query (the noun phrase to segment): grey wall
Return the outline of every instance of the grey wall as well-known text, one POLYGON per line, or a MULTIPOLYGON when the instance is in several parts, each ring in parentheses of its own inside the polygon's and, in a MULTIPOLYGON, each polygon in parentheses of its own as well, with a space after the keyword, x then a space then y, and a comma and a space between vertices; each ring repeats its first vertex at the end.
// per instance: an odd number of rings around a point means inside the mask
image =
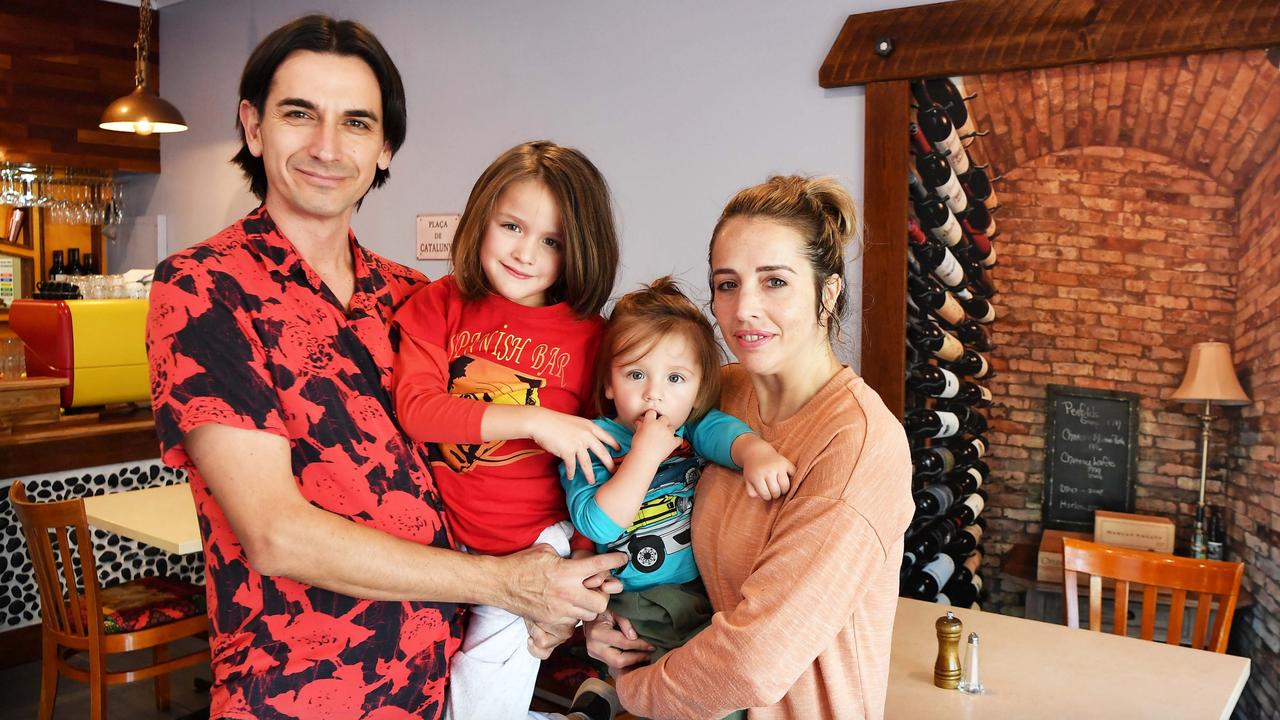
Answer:
MULTIPOLYGON (((582 149, 602 169, 614 192, 624 251, 618 293, 663 274, 675 273, 705 302, 706 243, 719 211, 731 194, 776 172, 837 175, 858 198, 861 194, 863 89, 824 90, 817 85, 818 68, 847 14, 913 4, 912 0, 813 0, 801 3, 754 0, 723 2, 544 0, 479 0, 471 2, 300 0, 186 0, 161 11, 161 91, 186 115, 192 130, 162 138, 162 175, 134 181, 137 213, 167 216, 169 250, 187 247, 229 224, 256 204, 229 160, 239 143, 233 129, 239 73, 248 54, 264 34, 298 15, 318 11, 360 21, 375 31, 399 66, 407 87, 410 123, 407 142, 393 160, 391 182, 369 196, 353 223, 363 244, 436 277, 448 271, 444 263, 414 261, 414 216, 422 212, 459 212, 477 175, 503 149, 527 139, 547 138, 582 149)), ((853 319, 846 359, 857 363, 859 263, 850 263, 853 319)))

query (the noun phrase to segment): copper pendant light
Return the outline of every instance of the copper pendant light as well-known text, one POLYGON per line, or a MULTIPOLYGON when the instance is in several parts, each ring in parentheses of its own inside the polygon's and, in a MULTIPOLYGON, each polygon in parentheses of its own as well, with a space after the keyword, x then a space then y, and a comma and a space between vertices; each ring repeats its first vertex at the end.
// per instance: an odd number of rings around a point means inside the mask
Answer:
POLYGON ((168 102, 147 90, 146 65, 148 50, 148 40, 151 29, 151 0, 141 0, 139 10, 139 34, 135 46, 137 53, 134 92, 113 101, 102 114, 99 127, 106 130, 143 134, 181 132, 188 129, 186 122, 179 110, 168 102))

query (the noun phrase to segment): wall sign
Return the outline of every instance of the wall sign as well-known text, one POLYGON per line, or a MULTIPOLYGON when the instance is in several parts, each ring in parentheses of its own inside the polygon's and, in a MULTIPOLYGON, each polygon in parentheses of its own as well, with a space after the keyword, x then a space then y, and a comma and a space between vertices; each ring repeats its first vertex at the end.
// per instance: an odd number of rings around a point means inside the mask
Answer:
POLYGON ((1045 460, 1045 496, 1043 506, 1043 521, 1046 528, 1081 530, 1093 530, 1095 509, 1132 513, 1134 507, 1134 491, 1137 468, 1137 438, 1139 399, 1138 394, 1049 384, 1047 388, 1045 460))
POLYGON ((417 242, 416 255, 417 260, 449 260, 451 245, 460 215, 456 214, 421 214, 416 216, 416 238, 417 242))

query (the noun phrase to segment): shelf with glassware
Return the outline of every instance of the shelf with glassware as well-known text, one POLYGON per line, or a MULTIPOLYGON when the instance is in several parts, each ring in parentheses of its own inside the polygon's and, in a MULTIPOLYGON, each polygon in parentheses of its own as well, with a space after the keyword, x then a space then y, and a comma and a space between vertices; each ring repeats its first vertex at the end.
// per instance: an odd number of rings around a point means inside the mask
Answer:
POLYGON ((988 170, 970 156, 969 147, 981 134, 972 127, 961 91, 947 78, 913 82, 914 109, 909 130, 913 160, 908 175, 910 202, 908 225, 905 425, 912 450, 915 515, 907 534, 900 577, 901 595, 962 607, 977 607, 982 593, 981 567, 985 521, 981 516, 987 497, 983 487, 988 478, 985 408, 992 404, 992 395, 983 383, 992 376, 988 353, 995 349, 987 329, 998 314, 990 301, 996 290, 989 274, 998 257, 992 240, 998 232, 991 212, 998 207, 988 170))
POLYGON ((0 322, 7 320, 7 304, 15 297, 32 297, 41 281, 50 280, 54 274, 91 275, 107 272, 106 245, 113 228, 125 217, 123 184, 107 171, 0 161, 0 298, 6 302, 0 309, 0 322))

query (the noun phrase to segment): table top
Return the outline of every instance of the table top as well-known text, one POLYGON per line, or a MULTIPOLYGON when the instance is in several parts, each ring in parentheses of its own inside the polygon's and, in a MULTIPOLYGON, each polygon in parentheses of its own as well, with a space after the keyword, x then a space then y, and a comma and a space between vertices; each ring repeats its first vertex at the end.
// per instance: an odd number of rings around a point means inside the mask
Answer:
POLYGON ((188 485, 183 483, 172 485, 134 490, 84 498, 85 511, 90 525, 178 554, 202 552, 202 542, 193 498, 188 485))
POLYGON ((899 602, 895 620, 886 719, 935 717, 987 719, 1024 717, 1053 718, 1130 717, 1229 718, 1251 670, 1249 659, 995 614, 957 608, 903 598, 899 602), (962 639, 977 631, 980 639, 980 680, 987 690, 983 695, 970 695, 933 686, 933 667, 937 654, 936 620, 950 609, 963 623, 962 639))

